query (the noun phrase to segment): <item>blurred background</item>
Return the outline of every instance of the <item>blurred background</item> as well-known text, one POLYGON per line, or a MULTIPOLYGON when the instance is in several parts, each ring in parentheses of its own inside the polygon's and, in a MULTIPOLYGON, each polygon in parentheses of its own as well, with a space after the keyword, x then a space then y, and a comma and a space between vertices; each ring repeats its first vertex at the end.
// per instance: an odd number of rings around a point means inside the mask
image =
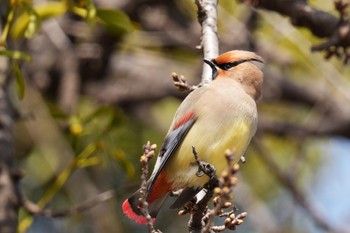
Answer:
MULTIPOLYGON (((73 1, 69 4, 65 1, 22 1, 17 10, 10 32, 9 47, 22 51, 31 56, 31 61, 19 62, 25 85, 20 86, 20 81, 13 81, 11 100, 20 117, 14 124, 16 166, 25 173, 20 185, 25 195, 40 206, 55 210, 64 210, 80 204, 107 190, 116 190, 115 197, 81 213, 59 218, 32 216, 20 209, 19 233, 56 233, 147 232, 146 226, 135 225, 121 213, 121 203, 140 185, 140 171, 139 158, 142 153, 142 146, 149 140, 160 147, 175 111, 187 93, 179 93, 174 86, 171 77, 172 72, 184 75, 189 83, 195 85, 200 82, 202 63, 202 51, 195 48, 200 44, 200 26, 197 21, 197 10, 193 1, 181 0, 141 0, 137 1, 117 0, 73 1)), ((325 60, 323 52, 311 53, 310 46, 322 42, 306 29, 293 27, 288 19, 274 12, 256 9, 237 1, 221 0, 218 7, 218 25, 221 53, 234 49, 254 50, 266 60, 263 98, 258 105, 260 121, 257 135, 246 153, 246 163, 242 164, 238 177, 239 183, 234 192, 235 202, 240 212, 247 211, 248 216, 236 232, 267 233, 289 233, 350 232, 350 140, 350 67, 337 58, 325 60)), ((165 233, 186 232, 189 216, 178 216, 176 211, 163 208, 155 226, 165 233)), ((331 14, 337 15, 332 1, 312 0, 309 4, 331 14)), ((5 21, 11 5, 1 0, 1 22, 5 21)))

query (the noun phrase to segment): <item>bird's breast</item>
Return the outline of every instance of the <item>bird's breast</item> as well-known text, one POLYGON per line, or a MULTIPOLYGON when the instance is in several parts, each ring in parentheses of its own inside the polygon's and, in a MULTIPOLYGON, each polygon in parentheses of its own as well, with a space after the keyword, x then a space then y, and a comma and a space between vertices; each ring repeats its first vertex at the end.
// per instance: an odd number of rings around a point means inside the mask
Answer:
POLYGON ((225 157, 225 150, 229 149, 235 152, 235 160, 238 161, 247 148, 252 136, 255 132, 257 123, 257 113, 255 101, 247 94, 239 83, 233 80, 224 79, 214 81, 202 90, 195 91, 184 101, 180 107, 179 116, 182 116, 190 107, 195 114, 196 121, 191 128, 176 151, 171 157, 169 161, 165 167, 167 175, 175 188, 181 188, 189 186, 203 186, 208 179, 206 176, 198 177, 196 175, 197 168, 192 151, 192 146, 195 147, 200 159, 215 166, 218 176, 228 166, 225 157))

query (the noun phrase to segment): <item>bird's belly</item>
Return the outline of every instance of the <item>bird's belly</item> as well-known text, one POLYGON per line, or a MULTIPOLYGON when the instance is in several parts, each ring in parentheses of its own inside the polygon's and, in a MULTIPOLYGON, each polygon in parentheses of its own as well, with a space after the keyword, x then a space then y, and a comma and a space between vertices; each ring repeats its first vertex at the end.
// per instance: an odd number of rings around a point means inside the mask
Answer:
POLYGON ((222 171, 226 169, 228 165, 225 156, 225 151, 228 149, 234 151, 235 163, 239 160, 241 155, 245 152, 247 146, 250 141, 252 133, 252 124, 246 121, 242 120, 240 121, 236 121, 231 125, 220 126, 226 128, 222 129, 196 128, 196 123, 191 129, 180 146, 177 151, 170 160, 165 169, 168 177, 172 178, 172 184, 174 188, 181 188, 189 186, 203 186, 208 180, 208 176, 197 177, 198 166, 196 165, 192 151, 192 146, 194 146, 198 154, 199 159, 215 166, 217 175, 220 176, 222 171))

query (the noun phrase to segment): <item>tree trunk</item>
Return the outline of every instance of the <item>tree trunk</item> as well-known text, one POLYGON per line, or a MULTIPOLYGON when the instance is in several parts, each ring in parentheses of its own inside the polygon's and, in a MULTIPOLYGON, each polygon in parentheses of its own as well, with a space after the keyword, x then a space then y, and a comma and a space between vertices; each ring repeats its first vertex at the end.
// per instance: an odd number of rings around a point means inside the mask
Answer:
POLYGON ((18 220, 18 198, 16 190, 15 181, 12 171, 13 167, 13 145, 12 128, 13 120, 7 90, 7 78, 8 74, 9 60, 4 57, 0 57, 0 233, 16 233, 18 220))

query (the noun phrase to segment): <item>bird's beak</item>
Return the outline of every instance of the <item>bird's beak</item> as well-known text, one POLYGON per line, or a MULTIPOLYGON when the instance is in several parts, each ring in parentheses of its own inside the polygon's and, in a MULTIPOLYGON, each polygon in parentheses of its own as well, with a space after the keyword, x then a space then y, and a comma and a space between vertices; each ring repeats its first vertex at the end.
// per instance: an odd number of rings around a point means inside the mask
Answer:
POLYGON ((217 66, 212 62, 214 61, 210 60, 204 59, 204 62, 208 64, 212 69, 212 79, 214 80, 218 75, 217 66))

